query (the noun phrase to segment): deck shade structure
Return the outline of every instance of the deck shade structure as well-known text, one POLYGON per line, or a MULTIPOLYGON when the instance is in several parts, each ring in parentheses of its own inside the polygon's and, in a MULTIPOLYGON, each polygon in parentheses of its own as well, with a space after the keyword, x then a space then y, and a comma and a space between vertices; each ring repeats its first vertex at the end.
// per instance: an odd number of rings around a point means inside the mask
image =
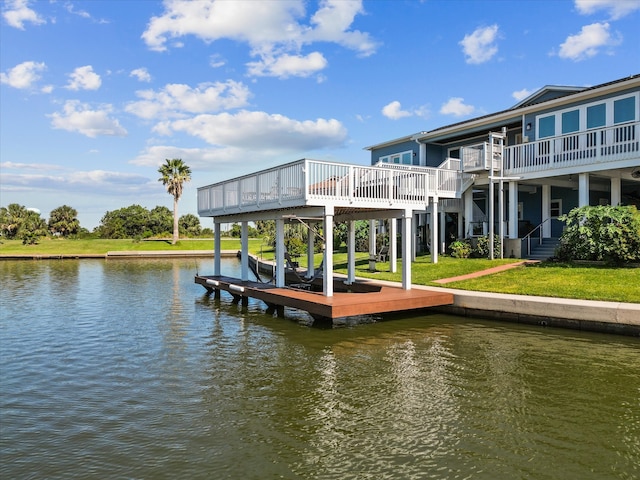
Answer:
MULTIPOLYGON (((412 219, 415 214, 427 212, 441 198, 460 198, 463 191, 472 184, 472 175, 460 172, 460 163, 450 162, 450 168, 432 168, 402 165, 365 166, 307 159, 297 161, 203 187, 198 189, 198 212, 201 217, 213 217, 215 228, 214 250, 218 253, 220 245, 220 225, 226 223, 240 223, 242 235, 246 236, 248 222, 260 220, 276 220, 276 286, 284 286, 285 253, 284 248, 284 223, 301 221, 322 223, 326 232, 332 232, 335 222, 378 219, 402 219, 402 283, 405 290, 411 289, 412 231, 412 219)), ((324 237, 323 292, 325 296, 333 296, 332 234, 324 237)), ((354 237, 350 232, 348 246, 348 281, 352 281, 355 275, 355 250, 352 244, 354 237)), ((243 259, 248 258, 248 241, 241 241, 243 259)), ((214 263, 214 275, 220 275, 220 261, 214 263)), ((247 271, 243 262, 242 270, 243 280, 247 271)), ((437 246, 437 236, 431 242, 437 246)))

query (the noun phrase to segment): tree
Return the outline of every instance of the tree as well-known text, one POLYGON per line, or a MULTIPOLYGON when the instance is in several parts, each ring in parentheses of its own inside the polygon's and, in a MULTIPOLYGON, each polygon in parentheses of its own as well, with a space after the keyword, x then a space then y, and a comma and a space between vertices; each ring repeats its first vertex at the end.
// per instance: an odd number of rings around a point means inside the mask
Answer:
POLYGON ((0 231, 3 236, 8 239, 13 239, 17 237, 27 215, 27 209, 23 206, 15 203, 13 204, 9 204, 8 207, 4 207, 0 208, 0 231))
POLYGON ((201 226, 200 221, 198 217, 192 214, 186 214, 181 216, 179 220, 179 228, 186 236, 191 237, 196 237, 200 235, 201 231, 201 226))
POLYGON ((98 230, 100 237, 117 239, 124 238, 142 238, 151 236, 152 233, 149 227, 150 219, 150 214, 147 209, 139 205, 131 205, 131 206, 112 211, 107 211, 102 218, 98 230))
POLYGON ((172 213, 170 209, 165 206, 157 206, 150 210, 148 227, 155 236, 158 236, 166 234, 168 235, 172 228, 172 213))
POLYGON ((183 184, 191 180, 191 169, 180 159, 165 159, 165 163, 157 170, 161 175, 160 181, 165 185, 168 193, 172 195, 174 199, 173 206, 173 236, 172 245, 178 242, 179 234, 178 203, 183 191, 183 184))
POLYGON ((47 225, 44 219, 41 217, 39 212, 26 209, 26 215, 22 224, 19 235, 22 240, 23 245, 31 245, 37 243, 40 237, 47 235, 47 225))
POLYGON ((64 237, 78 233, 81 224, 77 218, 77 210, 67 205, 63 205, 51 211, 49 216, 48 227, 50 232, 64 237))

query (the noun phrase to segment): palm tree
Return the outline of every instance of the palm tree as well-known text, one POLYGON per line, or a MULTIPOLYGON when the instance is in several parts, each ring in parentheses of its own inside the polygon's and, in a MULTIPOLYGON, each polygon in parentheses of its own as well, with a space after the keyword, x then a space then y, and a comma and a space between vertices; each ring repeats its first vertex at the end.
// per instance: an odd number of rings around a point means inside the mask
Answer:
POLYGON ((162 175, 159 180, 165 185, 169 194, 173 195, 174 199, 173 210, 173 237, 172 244, 176 244, 178 240, 179 236, 178 209, 178 203, 183 191, 183 183, 191 180, 191 169, 180 159, 165 159, 165 163, 157 171, 162 175))

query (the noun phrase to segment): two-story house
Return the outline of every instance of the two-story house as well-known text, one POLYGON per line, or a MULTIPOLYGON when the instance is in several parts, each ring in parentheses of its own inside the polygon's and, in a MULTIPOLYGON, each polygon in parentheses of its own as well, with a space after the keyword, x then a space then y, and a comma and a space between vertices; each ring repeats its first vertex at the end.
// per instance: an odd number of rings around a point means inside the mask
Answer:
POLYGON ((617 205, 634 204, 640 207, 640 75, 636 75, 590 87, 547 86, 506 110, 369 146, 372 165, 392 165, 396 168, 432 167, 458 165, 463 172, 473 174, 473 184, 463 192, 461 198, 441 201, 438 206, 439 218, 429 213, 418 215, 418 242, 424 245, 432 243, 429 231, 438 231, 438 251, 452 239, 470 237, 491 233, 503 236, 506 256, 526 257, 535 255, 530 250, 544 239, 553 239, 561 235, 563 224, 556 218, 578 206, 606 204, 617 205))

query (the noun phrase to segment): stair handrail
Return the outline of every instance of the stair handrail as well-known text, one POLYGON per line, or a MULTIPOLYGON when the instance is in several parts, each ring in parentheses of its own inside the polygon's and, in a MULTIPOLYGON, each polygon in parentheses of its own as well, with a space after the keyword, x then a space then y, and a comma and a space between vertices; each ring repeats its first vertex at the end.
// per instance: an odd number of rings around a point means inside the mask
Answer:
POLYGON ((542 227, 546 222, 551 220, 551 217, 549 217, 544 220, 533 229, 526 235, 522 238, 527 241, 527 257, 530 255, 531 251, 531 237, 533 233, 537 230, 539 230, 539 244, 543 244, 542 243, 543 238, 542 227))

